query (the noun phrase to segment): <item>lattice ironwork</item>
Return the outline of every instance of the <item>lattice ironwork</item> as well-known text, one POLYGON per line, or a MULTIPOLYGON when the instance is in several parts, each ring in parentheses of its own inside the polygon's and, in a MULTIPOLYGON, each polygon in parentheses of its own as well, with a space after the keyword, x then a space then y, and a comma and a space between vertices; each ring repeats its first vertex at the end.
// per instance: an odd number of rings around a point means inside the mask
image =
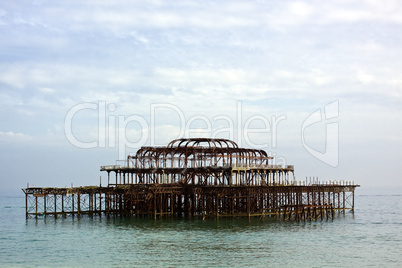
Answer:
POLYGON ((142 147, 133 155, 129 155, 124 165, 101 166, 101 171, 106 171, 108 175, 108 187, 93 186, 70 188, 31 188, 23 189, 26 195, 26 217, 45 215, 61 216, 72 215, 95 214, 113 216, 167 215, 214 216, 274 216, 286 220, 313 220, 334 218, 334 210, 354 209, 354 189, 359 186, 352 183, 340 183, 333 181, 322 183, 315 179, 313 184, 294 180, 294 167, 290 165, 284 166, 271 164, 272 157, 262 150, 239 148, 235 142, 224 139, 177 139, 162 147, 142 147), (110 174, 116 175, 111 182, 110 174))

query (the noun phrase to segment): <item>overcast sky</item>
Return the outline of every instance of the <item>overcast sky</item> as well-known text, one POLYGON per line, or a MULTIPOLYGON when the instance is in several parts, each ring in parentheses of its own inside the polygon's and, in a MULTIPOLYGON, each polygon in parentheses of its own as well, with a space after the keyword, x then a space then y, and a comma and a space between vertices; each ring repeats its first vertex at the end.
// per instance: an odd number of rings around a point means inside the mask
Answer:
POLYGON ((142 145, 163 145, 177 137, 212 137, 231 138, 244 147, 262 148, 275 157, 279 164, 294 164, 296 179, 301 180, 308 176, 326 179, 353 180, 365 187, 402 186, 402 179, 399 171, 402 151, 402 3, 398 1, 135 1, 1 1, 0 8, 0 182, 0 189, 17 189, 27 186, 64 186, 93 185, 106 182, 106 175, 98 171, 101 165, 113 164, 142 145))

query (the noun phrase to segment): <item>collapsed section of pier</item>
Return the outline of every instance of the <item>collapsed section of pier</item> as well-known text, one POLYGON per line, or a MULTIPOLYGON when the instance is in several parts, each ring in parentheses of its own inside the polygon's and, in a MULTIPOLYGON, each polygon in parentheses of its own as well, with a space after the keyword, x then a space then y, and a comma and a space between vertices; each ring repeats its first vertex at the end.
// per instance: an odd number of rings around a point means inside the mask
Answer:
POLYGON ((330 181, 324 182, 312 181, 295 181, 293 165, 282 166, 271 164, 272 158, 263 150, 239 148, 235 142, 225 139, 196 138, 174 140, 164 147, 142 147, 133 155, 128 155, 127 160, 119 165, 101 166, 101 171, 107 172, 108 182, 107 187, 96 186, 69 188, 23 188, 26 196, 26 217, 45 215, 62 216, 71 215, 95 214, 111 216, 180 215, 197 216, 276 216, 284 219, 313 220, 334 217, 335 211, 354 210, 354 189, 359 186, 350 181, 330 181))

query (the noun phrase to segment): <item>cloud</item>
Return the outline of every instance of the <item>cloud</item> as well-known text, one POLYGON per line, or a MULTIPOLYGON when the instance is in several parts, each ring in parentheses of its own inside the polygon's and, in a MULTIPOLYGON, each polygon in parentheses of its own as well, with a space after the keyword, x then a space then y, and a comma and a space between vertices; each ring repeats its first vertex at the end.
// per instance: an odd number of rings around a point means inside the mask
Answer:
POLYGON ((362 83, 365 85, 370 84, 375 81, 375 80, 374 76, 371 75, 366 73, 366 72, 360 70, 358 71, 357 72, 357 79, 362 83))
POLYGON ((4 144, 20 142, 24 143, 33 141, 33 137, 30 136, 22 133, 20 132, 16 133, 12 131, 10 131, 4 132, 0 131, 0 141, 4 144))
POLYGON ((55 91, 55 89, 50 88, 46 87, 42 87, 38 89, 40 92, 47 94, 53 94, 55 91))
POLYGON ((398 1, 389 1, 382 3, 375 1, 370 0, 366 1, 341 1, 340 4, 331 5, 327 5, 324 10, 328 21, 337 22, 351 22, 368 21, 391 22, 400 24, 402 21, 401 15, 402 13, 402 8, 398 1))
POLYGON ((333 1, 329 2, 315 1, 311 2, 303 1, 282 1, 274 3, 237 1, 223 2, 203 2, 193 1, 161 3, 156 1, 144 4, 140 2, 98 3, 71 1, 68 5, 64 6, 45 1, 40 5, 34 5, 30 7, 20 8, 10 5, 6 5, 0 15, 4 23, 11 23, 15 25, 25 25, 30 27, 30 31, 34 28, 54 34, 52 40, 57 35, 84 33, 91 33, 104 34, 111 33, 117 36, 140 30, 161 30, 190 28, 200 30, 217 31, 239 29, 253 29, 257 27, 262 30, 286 30, 297 29, 304 25, 347 23, 352 23, 369 21, 402 23, 402 8, 397 1, 388 1, 384 3, 379 3, 375 1, 333 1))
POLYGON ((7 12, 1 9, 0 10, 0 27, 3 26, 7 25, 7 24, 3 18, 7 13, 7 12))
POLYGON ((310 17, 314 10, 313 6, 308 4, 304 2, 299 1, 295 1, 288 4, 288 8, 290 12, 291 15, 302 17, 310 17))
POLYGON ((133 31, 129 33, 130 36, 134 38, 138 41, 144 44, 147 44, 151 41, 149 39, 139 34, 134 31, 133 31))

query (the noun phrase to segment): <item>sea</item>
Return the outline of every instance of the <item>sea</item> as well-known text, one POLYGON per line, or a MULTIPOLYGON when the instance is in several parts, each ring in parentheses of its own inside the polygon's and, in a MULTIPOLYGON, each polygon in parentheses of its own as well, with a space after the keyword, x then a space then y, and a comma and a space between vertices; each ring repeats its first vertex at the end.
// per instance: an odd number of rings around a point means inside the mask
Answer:
POLYGON ((10 193, 4 192, 0 193, 0 267, 402 267, 402 194, 363 194, 357 188, 355 198, 355 212, 340 213, 332 220, 323 220, 302 222, 284 221, 266 217, 193 219, 189 218, 133 218, 81 217, 25 219, 25 198, 23 193, 16 192, 10 193))

